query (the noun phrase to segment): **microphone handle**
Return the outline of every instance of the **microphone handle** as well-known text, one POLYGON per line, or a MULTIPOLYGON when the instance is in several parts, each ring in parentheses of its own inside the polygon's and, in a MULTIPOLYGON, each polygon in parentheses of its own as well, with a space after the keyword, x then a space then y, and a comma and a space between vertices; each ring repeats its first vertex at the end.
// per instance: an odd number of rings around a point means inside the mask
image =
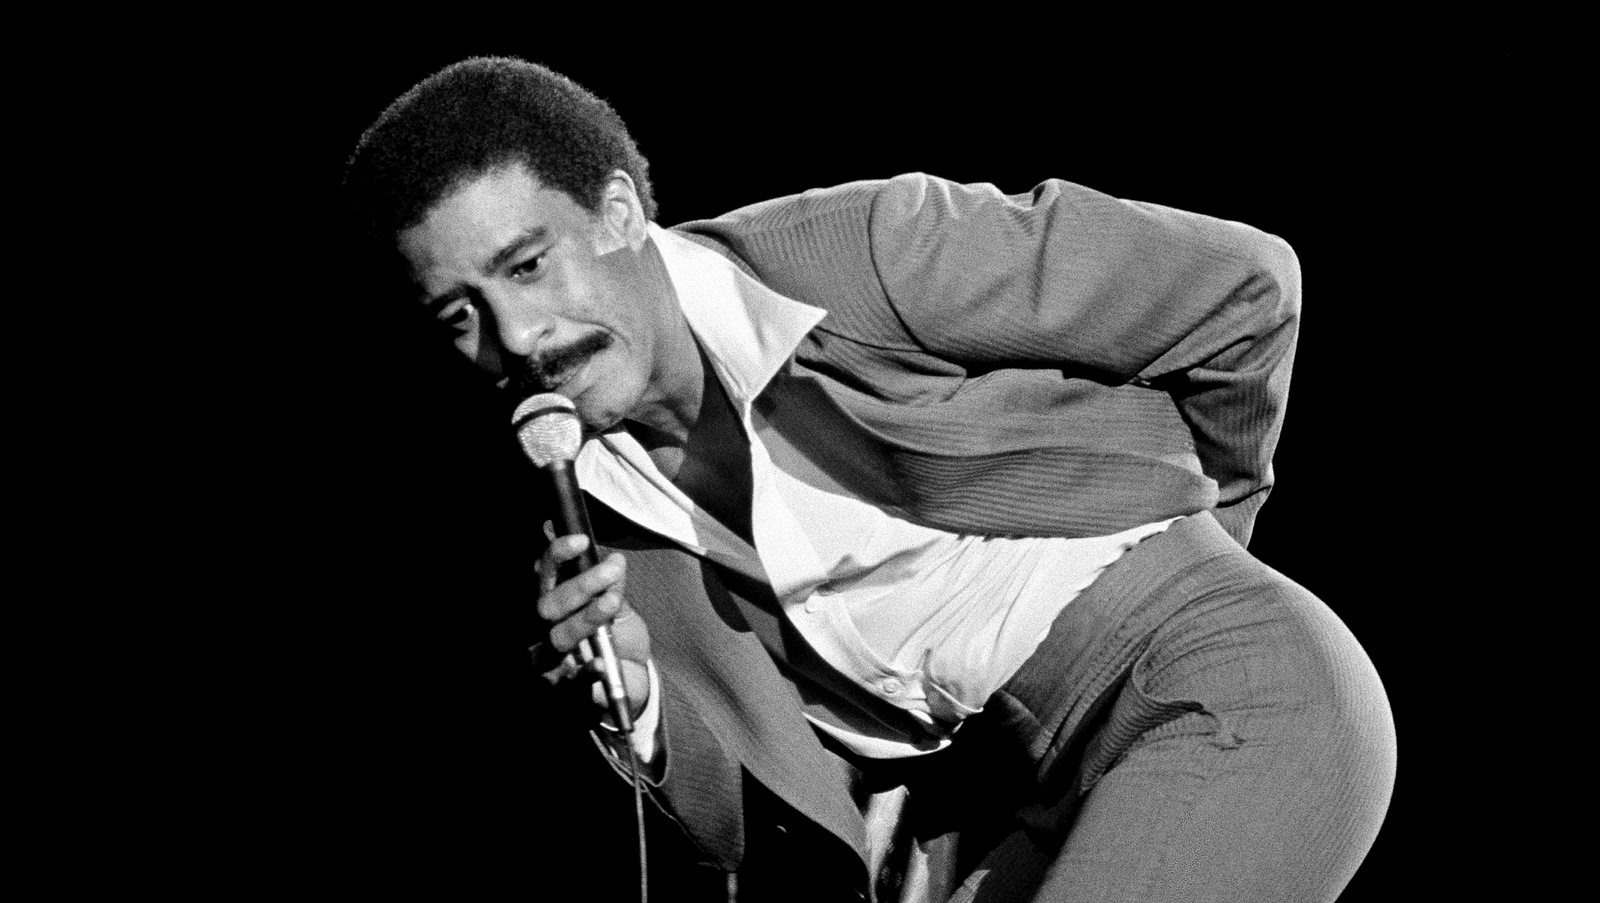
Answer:
MULTIPOLYGON (((570 462, 558 459, 547 466, 558 499, 557 535, 582 534, 589 539, 588 547, 576 558, 558 567, 558 579, 564 581, 599 563, 594 536, 581 490, 570 462)), ((602 676, 613 718, 618 728, 625 734, 632 734, 633 724, 625 685, 608 624, 597 627, 593 636, 580 642, 577 651, 581 661, 586 665, 598 658, 601 664, 602 676)))

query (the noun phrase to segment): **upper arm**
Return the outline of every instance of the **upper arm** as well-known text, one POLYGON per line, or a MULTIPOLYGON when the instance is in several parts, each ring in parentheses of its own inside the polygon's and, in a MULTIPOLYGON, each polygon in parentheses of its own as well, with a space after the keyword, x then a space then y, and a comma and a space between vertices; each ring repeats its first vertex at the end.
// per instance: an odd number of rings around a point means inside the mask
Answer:
POLYGON ((1026 194, 1005 195, 992 185, 961 185, 918 174, 886 181, 874 200, 870 218, 872 261, 887 296, 917 344, 936 355, 983 366, 1060 366, 1084 369, 1118 381, 1152 381, 1186 372, 1294 322, 1299 314, 1299 269, 1293 253, 1285 242, 1245 225, 1163 207, 1120 200, 1068 182, 1048 180, 1026 194))

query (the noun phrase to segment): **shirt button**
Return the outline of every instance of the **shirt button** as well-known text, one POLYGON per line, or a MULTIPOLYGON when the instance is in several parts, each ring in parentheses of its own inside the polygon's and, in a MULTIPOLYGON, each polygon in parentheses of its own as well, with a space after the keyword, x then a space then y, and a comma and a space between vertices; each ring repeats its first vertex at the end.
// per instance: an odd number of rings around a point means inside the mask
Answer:
POLYGON ((882 682, 881 687, 884 693, 891 696, 899 694, 903 689, 903 683, 894 678, 888 678, 882 682))

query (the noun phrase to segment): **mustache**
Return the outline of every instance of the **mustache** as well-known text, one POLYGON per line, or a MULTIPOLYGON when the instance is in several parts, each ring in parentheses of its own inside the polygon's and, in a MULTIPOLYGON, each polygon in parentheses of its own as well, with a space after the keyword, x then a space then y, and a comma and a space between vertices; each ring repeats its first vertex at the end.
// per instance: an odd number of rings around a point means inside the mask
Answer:
POLYGON ((609 348, 614 340, 608 333, 594 332, 581 338, 567 346, 545 353, 537 358, 529 357, 520 358, 509 375, 511 388, 524 395, 550 391, 559 386, 569 374, 593 355, 609 348))

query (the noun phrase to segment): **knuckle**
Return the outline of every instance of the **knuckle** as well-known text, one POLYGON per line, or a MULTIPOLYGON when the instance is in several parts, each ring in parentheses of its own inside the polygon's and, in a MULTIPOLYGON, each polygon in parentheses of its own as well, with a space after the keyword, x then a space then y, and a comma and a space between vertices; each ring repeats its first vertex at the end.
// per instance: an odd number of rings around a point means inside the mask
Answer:
POLYGON ((563 625, 566 629, 569 640, 569 649, 577 646, 579 642, 588 637, 594 632, 594 625, 584 613, 580 613, 563 621, 563 625))
POLYGON ((536 606, 536 610, 540 617, 547 622, 559 620, 560 610, 554 594, 547 594, 540 599, 536 606))
POLYGON ((577 638, 573 637, 568 624, 564 622, 555 626, 550 633, 550 644, 559 651, 565 653, 569 652, 576 646, 577 638))

